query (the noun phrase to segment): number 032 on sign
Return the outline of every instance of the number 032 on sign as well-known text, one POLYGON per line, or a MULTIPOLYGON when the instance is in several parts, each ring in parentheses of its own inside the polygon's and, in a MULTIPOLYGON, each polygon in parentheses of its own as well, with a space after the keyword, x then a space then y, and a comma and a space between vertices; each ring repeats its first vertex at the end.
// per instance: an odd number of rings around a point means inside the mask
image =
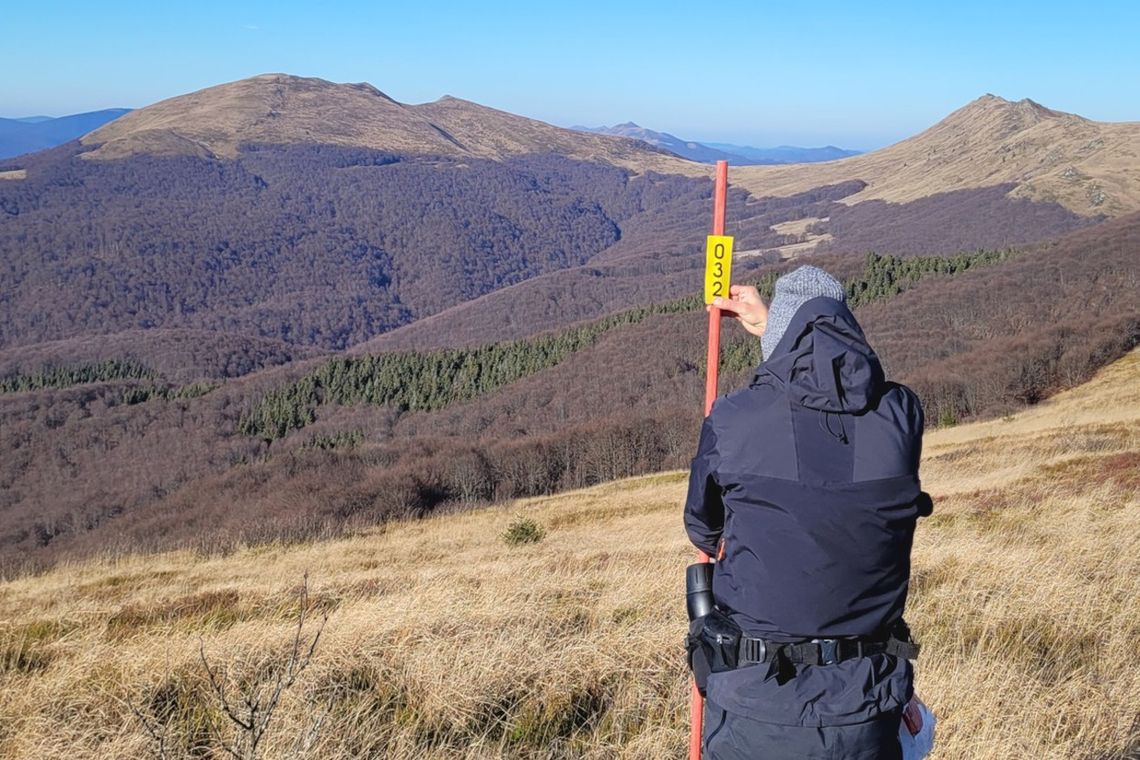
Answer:
POLYGON ((707 239, 706 263, 704 297, 705 304, 711 304, 716 297, 729 297, 729 288, 731 276, 731 265, 733 245, 733 237, 720 235, 710 235, 707 239))

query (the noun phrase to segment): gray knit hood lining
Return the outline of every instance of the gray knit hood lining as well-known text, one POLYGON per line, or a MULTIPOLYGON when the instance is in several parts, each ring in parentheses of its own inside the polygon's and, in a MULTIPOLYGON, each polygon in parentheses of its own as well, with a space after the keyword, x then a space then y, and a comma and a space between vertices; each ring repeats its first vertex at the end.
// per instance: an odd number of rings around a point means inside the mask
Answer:
POLYGON ((761 339, 761 344, 764 360, 769 359, 799 308, 805 303, 815 298, 822 297, 831 298, 842 303, 846 303, 846 294, 841 283, 825 271, 815 266, 804 265, 780 277, 776 283, 774 296, 770 305, 765 331, 761 339))

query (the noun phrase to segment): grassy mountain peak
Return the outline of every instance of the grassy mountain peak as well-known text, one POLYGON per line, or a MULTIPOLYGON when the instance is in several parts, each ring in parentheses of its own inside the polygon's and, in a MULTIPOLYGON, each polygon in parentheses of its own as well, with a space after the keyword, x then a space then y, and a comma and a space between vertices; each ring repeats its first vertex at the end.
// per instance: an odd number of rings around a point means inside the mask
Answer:
POLYGON ((825 164, 770 167, 741 167, 733 172, 735 183, 755 193, 785 195, 813 187, 857 178, 867 183, 867 188, 847 201, 855 203, 877 199, 895 203, 913 201, 936 193, 1014 183, 1011 197, 1058 203, 1079 214, 1116 216, 1140 209, 1140 122, 1098 122, 1048 108, 1028 99, 1013 102, 989 93, 965 105, 920 134, 873 152, 825 164))
POLYGON ((570 157, 683 171, 685 162, 635 142, 598 135, 585 135, 449 96, 421 105, 401 104, 368 83, 346 84, 284 74, 265 74, 171 98, 138 110, 83 137, 82 143, 95 149, 84 155, 94 159, 113 159, 136 155, 195 155, 203 157, 234 158, 242 144, 317 144, 368 148, 396 154, 499 159, 519 155, 556 152, 570 157))

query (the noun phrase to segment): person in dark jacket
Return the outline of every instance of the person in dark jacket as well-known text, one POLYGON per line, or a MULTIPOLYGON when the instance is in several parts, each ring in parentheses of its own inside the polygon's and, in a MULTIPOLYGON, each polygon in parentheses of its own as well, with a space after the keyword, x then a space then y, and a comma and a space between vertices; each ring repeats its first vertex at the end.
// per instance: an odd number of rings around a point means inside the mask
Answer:
POLYGON ((920 401, 908 387, 885 381, 882 366, 849 308, 841 284, 819 268, 804 266, 779 278, 768 310, 754 288, 736 286, 716 304, 761 339, 764 358, 748 387, 718 399, 704 423, 692 467, 684 520, 691 542, 716 560, 712 589, 717 605, 750 637, 765 641, 765 651, 791 652, 783 644, 800 644, 820 653, 815 664, 783 656, 714 674, 708 679, 703 754, 705 760, 790 759, 895 760, 902 757, 898 737, 901 713, 913 694, 913 667, 907 659, 878 650, 862 656, 846 643, 883 641, 903 627, 915 519, 929 510, 929 497, 922 493, 918 473, 924 422, 920 401), (819 648, 844 639, 839 652, 819 648))

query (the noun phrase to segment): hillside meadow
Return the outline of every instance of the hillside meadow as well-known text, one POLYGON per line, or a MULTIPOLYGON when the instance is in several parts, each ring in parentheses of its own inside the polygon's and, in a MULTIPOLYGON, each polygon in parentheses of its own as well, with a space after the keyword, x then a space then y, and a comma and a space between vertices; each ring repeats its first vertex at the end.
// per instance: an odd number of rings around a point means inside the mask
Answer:
MULTIPOLYGON (((101 558, 0 584, 0 756, 15 758, 263 757, 268 758, 681 758, 686 750, 688 685, 682 662, 684 566, 693 559, 679 520, 686 475, 678 472, 614 482, 575 492, 370 529, 353 536, 309 543, 263 545, 215 555, 186 552, 101 558)), ((1134 663, 1140 616, 1140 353, 1135 350, 1084 385, 1015 415, 929 433, 922 473, 937 510, 918 527, 909 618, 924 647, 918 663, 920 692, 940 717, 936 759, 1033 758, 1112 760, 1140 757, 1140 670, 1134 663)))

